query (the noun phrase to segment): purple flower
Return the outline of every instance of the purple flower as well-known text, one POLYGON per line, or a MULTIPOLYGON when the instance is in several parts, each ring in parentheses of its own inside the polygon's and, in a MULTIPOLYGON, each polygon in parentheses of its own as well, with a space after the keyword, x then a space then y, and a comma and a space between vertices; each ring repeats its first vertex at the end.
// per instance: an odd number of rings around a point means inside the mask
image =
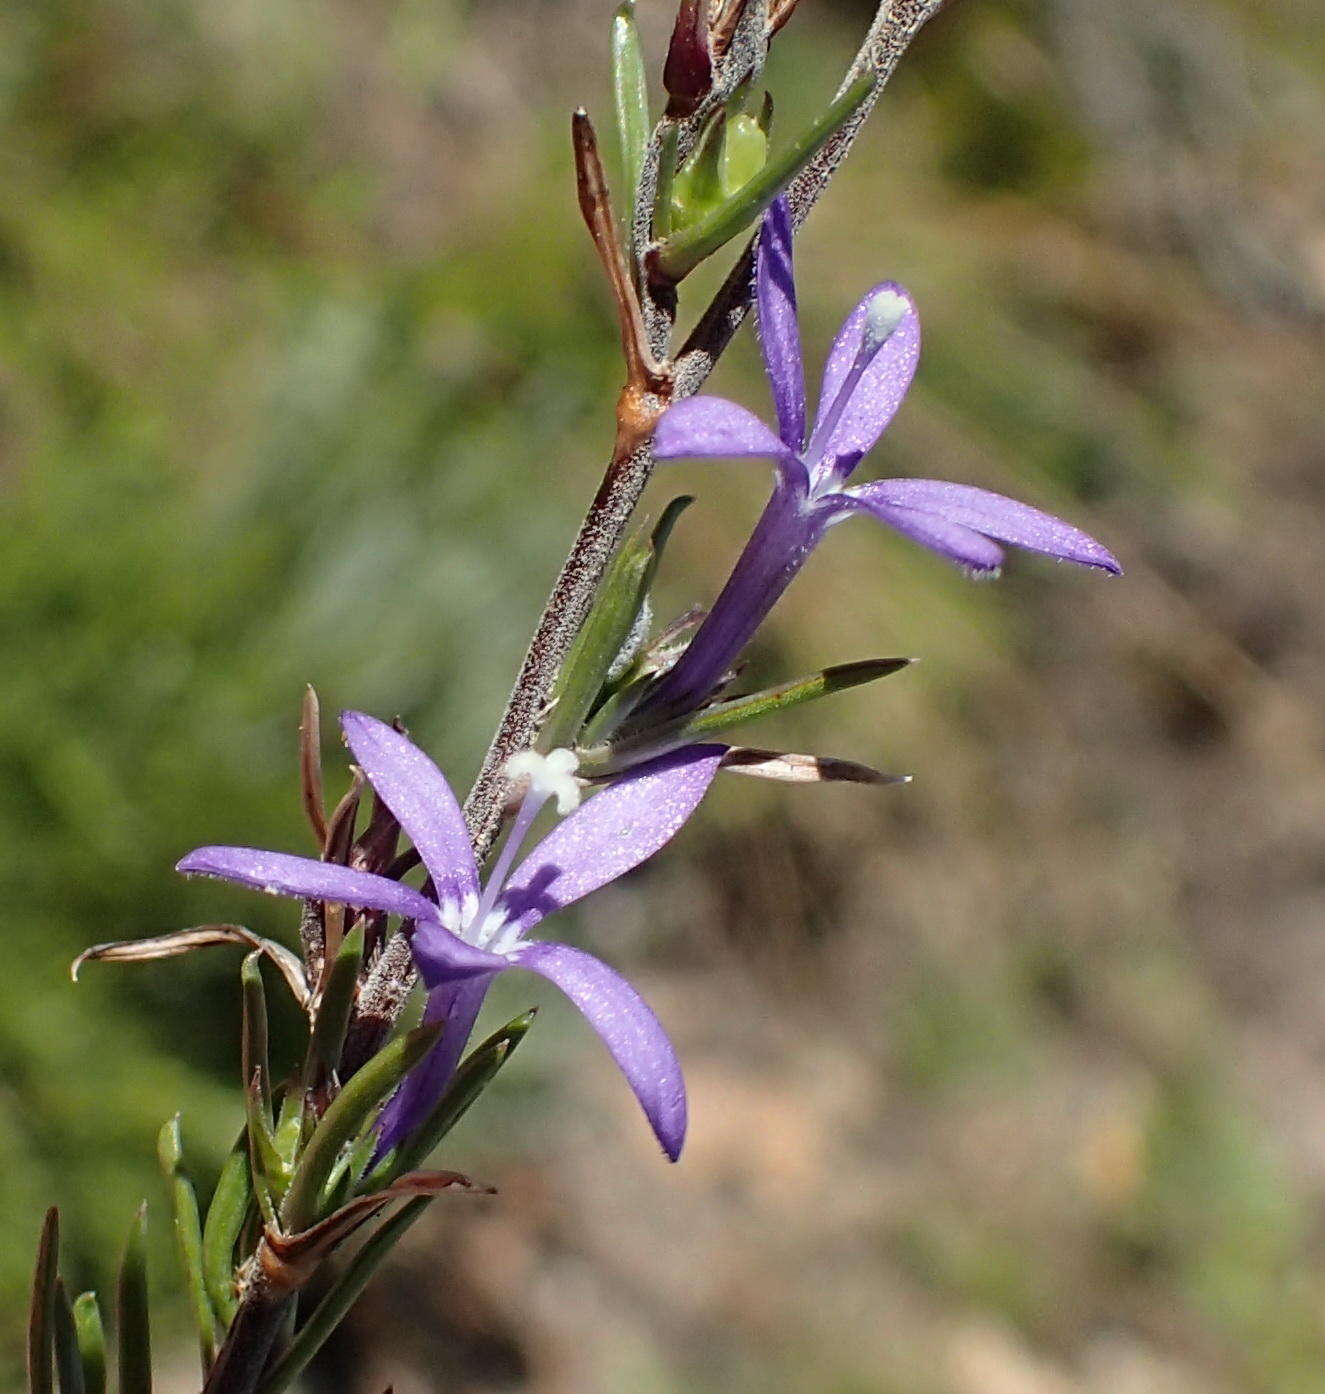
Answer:
POLYGON ((1112 554, 1089 536, 1050 515, 996 493, 964 485, 925 479, 888 479, 846 487, 846 479, 890 423, 911 384, 921 347, 918 316, 907 291, 886 281, 872 288, 846 319, 833 342, 825 369, 817 417, 809 431, 792 265, 792 231, 787 204, 781 198, 772 205, 762 225, 757 254, 757 298, 761 346, 777 414, 777 433, 744 408, 719 397, 699 395, 676 403, 662 415, 653 441, 657 459, 754 457, 773 460, 776 471, 775 491, 725 586, 685 653, 641 705, 655 714, 693 710, 709 696, 829 527, 855 513, 866 513, 977 575, 996 575, 1004 559, 999 541, 1119 575, 1121 569, 1112 554))
POLYGON ((341 718, 345 736, 359 766, 415 845, 429 877, 429 895, 382 876, 301 857, 237 847, 202 847, 179 862, 177 870, 232 880, 273 893, 385 912, 415 922, 412 952, 429 993, 425 1020, 446 1022, 442 1037, 388 1104, 380 1121, 380 1152, 409 1135, 438 1102, 461 1056, 488 987, 498 973, 517 966, 554 981, 595 1028, 633 1089, 667 1156, 677 1159, 687 1130, 684 1084, 676 1054, 651 1009, 625 980, 593 956, 564 944, 530 941, 525 937, 543 918, 629 871, 661 848, 693 813, 717 770, 726 747, 703 745, 678 750, 641 766, 588 800, 554 828, 512 872, 511 864, 542 805, 554 795, 563 814, 577 805, 580 793, 570 752, 518 756, 507 766, 513 777, 529 776, 530 788, 485 887, 481 885, 465 822, 446 779, 427 756, 396 730, 361 713, 347 712, 341 718))

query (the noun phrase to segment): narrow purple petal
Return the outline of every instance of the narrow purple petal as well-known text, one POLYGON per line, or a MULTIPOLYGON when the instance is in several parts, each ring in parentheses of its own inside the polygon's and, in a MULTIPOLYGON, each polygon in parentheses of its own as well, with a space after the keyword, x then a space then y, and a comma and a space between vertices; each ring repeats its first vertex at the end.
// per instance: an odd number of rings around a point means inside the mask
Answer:
POLYGON ((491 974, 444 984, 429 993, 423 1023, 444 1022, 443 1034, 427 1055, 410 1072, 383 1111, 378 1122, 379 1139, 376 1156, 380 1156, 408 1136, 424 1122, 445 1093, 469 1038, 492 979, 491 974))
POLYGON ((440 900, 459 902, 478 893, 478 879, 468 831, 458 803, 442 773, 423 751, 393 728, 363 713, 347 711, 341 717, 345 737, 358 764, 418 850, 440 900))
POLYGON ((877 480, 850 491, 870 503, 922 511, 1003 542, 1077 564, 1099 568, 1114 574, 1121 574, 1121 568, 1115 557, 1095 539, 1052 515, 1002 495, 967 485, 924 479, 877 480))
POLYGON ((511 876, 497 903, 524 932, 551 913, 626 873, 659 850, 690 817, 714 778, 727 747, 695 744, 645 763, 586 801, 539 843, 511 876))
POLYGON ((979 532, 936 514, 872 499, 865 492, 870 486, 827 497, 825 503, 840 503, 845 511, 861 511, 890 526, 922 545, 975 574, 992 575, 998 572, 1004 559, 1002 548, 979 532))
POLYGON ((723 398, 707 395, 699 395, 676 402, 662 414, 653 439, 654 455, 661 461, 695 458, 764 458, 774 460, 784 469, 791 465, 800 473, 800 464, 789 460, 786 446, 768 426, 748 410, 723 398))
POLYGON ((686 1135, 687 1109, 684 1081, 675 1051, 652 1010, 626 981, 599 960, 582 951, 561 944, 540 942, 518 946, 509 956, 511 962, 543 976, 557 985, 597 1031, 638 1099, 665 1153, 673 1161, 677 1160, 686 1135))
POLYGON ((895 282, 883 282, 872 288, 849 315, 836 336, 827 359, 813 436, 816 454, 830 467, 834 460, 846 457, 852 464, 872 448, 897 411, 914 377, 920 350, 920 323, 909 293, 895 282), (878 350, 852 391, 848 402, 826 441, 817 440, 819 431, 860 353, 867 312, 876 295, 887 292, 902 296, 910 305, 897 327, 878 350))
POLYGON ((240 883, 268 893, 345 904, 427 922, 436 919, 437 907, 414 889, 381 876, 304 857, 242 847, 210 846, 195 850, 182 859, 175 869, 187 875, 204 875, 240 883))
POLYGON ((783 195, 771 205, 762 223, 757 249, 756 276, 758 314, 757 327, 765 366, 773 394, 782 441, 794 453, 799 454, 804 444, 806 421, 806 399, 793 270, 793 232, 789 206, 783 195))

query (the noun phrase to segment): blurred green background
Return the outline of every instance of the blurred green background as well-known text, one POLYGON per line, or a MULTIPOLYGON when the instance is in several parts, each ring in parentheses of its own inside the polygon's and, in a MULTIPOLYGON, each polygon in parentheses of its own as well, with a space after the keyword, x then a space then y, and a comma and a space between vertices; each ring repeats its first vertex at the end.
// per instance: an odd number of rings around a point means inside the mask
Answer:
MULTIPOLYGON (((799 248, 811 374, 838 320, 868 283, 894 275, 918 295, 927 343, 912 397, 865 472, 934 474, 1011 492, 1063 513, 1113 546, 1128 574, 1114 583, 1018 555, 998 585, 978 586, 864 522, 836 531, 781 606, 751 665, 767 679, 873 653, 921 654, 917 667, 754 737, 916 772, 906 789, 793 789, 728 778, 668 854, 564 927, 633 975, 675 1035, 693 1091, 692 1134, 681 1166, 665 1167, 602 1050, 555 994, 507 979, 492 1013, 546 1001, 534 1038, 453 1143, 448 1159, 501 1187, 496 1204, 435 1206, 308 1385, 327 1394, 709 1394, 1300 1394, 1325 1390, 1325 528, 1325 17, 1315 0, 956 1, 924 32, 799 248)), ((575 0, 193 0, 18 0, 0 10, 0 468, 0 739, 4 973, 0 977, 0 1383, 18 1386, 23 1297, 41 1210, 60 1204, 75 1277, 103 1287, 139 1196, 154 1204, 163 1391, 195 1389, 152 1155, 156 1127, 178 1108, 204 1186, 235 1129, 237 963, 228 955, 66 974, 85 944, 222 918, 291 938, 290 907, 173 876, 172 861, 201 841, 304 849, 293 735, 304 681, 337 707, 401 714, 461 785, 473 772, 527 634, 608 447, 618 366, 607 300, 574 207, 565 114, 581 100, 605 118, 607 6, 575 0)), ((700 493, 670 552, 663 590, 677 609, 712 595, 764 495, 763 473, 734 467, 676 469, 655 488, 700 493)), ((829 92, 869 14, 844 0, 804 0, 769 73, 784 133, 829 92)), ((767 399, 747 330, 713 384, 762 411, 767 399)), ((661 0, 640 0, 655 57, 670 19, 661 0)))

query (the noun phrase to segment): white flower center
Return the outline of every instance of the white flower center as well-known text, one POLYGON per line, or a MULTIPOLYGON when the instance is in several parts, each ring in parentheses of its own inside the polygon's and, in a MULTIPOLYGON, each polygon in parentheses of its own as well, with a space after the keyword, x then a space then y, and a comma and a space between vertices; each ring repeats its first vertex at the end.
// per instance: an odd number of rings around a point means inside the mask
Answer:
POLYGON ((523 752, 512 756, 505 764, 505 774, 513 780, 528 779, 528 796, 542 802, 552 797, 556 797, 558 813, 564 816, 574 810, 580 802, 580 786, 575 777, 579 759, 571 749, 557 748, 545 755, 532 751, 523 752))

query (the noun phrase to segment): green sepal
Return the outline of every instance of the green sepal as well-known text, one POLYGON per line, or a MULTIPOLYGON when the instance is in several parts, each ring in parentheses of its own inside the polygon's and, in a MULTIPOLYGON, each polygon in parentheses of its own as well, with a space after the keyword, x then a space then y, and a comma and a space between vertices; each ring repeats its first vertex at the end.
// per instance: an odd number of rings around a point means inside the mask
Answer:
POLYGON ((203 1373, 205 1378, 215 1357, 215 1318, 204 1281, 202 1227, 196 1192, 191 1179, 184 1169, 180 1118, 177 1114, 163 1125, 158 1138, 158 1159, 171 1194, 176 1251, 184 1278, 187 1295, 197 1329, 203 1373))
POLYGON ((55 1286, 54 1335, 55 1364, 61 1394, 86 1394, 86 1385, 72 1303, 63 1282, 57 1279, 55 1286))
POLYGON ((132 1223, 118 1274, 117 1289, 117 1320, 118 1394, 151 1394, 152 1384, 150 1322, 146 1246, 147 1206, 145 1200, 140 1206, 132 1223))
POLYGON ((651 533, 642 528, 624 542, 608 567, 586 622, 578 634, 563 665, 555 691, 556 704, 544 732, 544 743, 549 747, 572 745, 609 682, 612 670, 638 624, 663 551, 680 514, 693 500, 691 496, 680 496, 669 503, 651 533))
POLYGON ((98 1300, 95 1293, 89 1291, 79 1295, 73 1302, 72 1312, 82 1370, 84 1394, 105 1394, 107 1383, 107 1357, 105 1331, 98 1300))
POLYGON ((533 1008, 518 1016, 487 1038, 469 1054, 457 1069, 444 1095, 424 1122, 390 1159, 386 1173, 374 1179, 384 1184, 398 1176, 422 1166, 433 1151, 455 1126, 490 1083, 528 1032, 537 1014, 537 1009, 533 1008))
POLYGON ((241 1027, 241 1065, 244 1087, 248 1089, 257 1075, 263 1113, 269 1129, 271 1116, 271 1099, 268 1042, 268 1018, 264 984, 260 968, 261 954, 255 951, 244 958, 241 965, 242 1018, 241 1027))
POLYGON ((671 190, 671 228, 675 233, 692 225, 724 200, 724 194, 721 183, 721 174, 727 119, 725 111, 719 109, 709 121, 702 134, 698 146, 687 161, 677 170, 671 190))
POLYGON ((207 1294, 212 1307, 223 1328, 228 1328, 239 1305, 235 1288, 235 1250, 254 1199, 246 1134, 241 1135, 224 1162, 207 1211, 202 1240, 202 1273, 207 1294))
MULTIPOLYGON (((336 1072, 356 999, 358 979, 364 956, 365 936, 364 926, 361 922, 343 939, 327 974, 311 1035, 309 1050, 309 1061, 313 1071, 319 1071, 329 1077, 336 1072)), ((305 1082, 311 1087, 314 1081, 310 1079, 305 1082)))
POLYGON ((795 706, 892 675, 911 664, 909 657, 867 660, 833 666, 787 683, 711 705, 703 710, 625 736, 622 740, 580 752, 582 766, 588 773, 609 773, 625 762, 636 763, 646 753, 650 757, 678 747, 706 740, 736 725, 787 710, 795 706))
POLYGON ((665 235, 650 257, 653 271, 674 285, 705 259, 754 223, 799 171, 812 159, 873 93, 874 78, 862 77, 829 107, 786 151, 772 157, 743 188, 689 226, 665 235))
MULTIPOLYGON (((611 75, 624 182, 624 204, 627 210, 633 210, 649 139, 650 125, 646 72, 641 41, 636 21, 634 0, 624 0, 613 16, 610 41, 611 75)), ((627 212, 627 222, 631 222, 631 213, 627 212)))
POLYGON ((441 1035, 441 1023, 422 1026, 390 1042, 354 1074, 324 1114, 302 1151, 281 1211, 282 1227, 288 1232, 299 1232, 319 1219, 318 1204, 343 1148, 354 1139, 375 1108, 397 1087, 407 1072, 424 1057, 441 1035))
POLYGON ((29 1394, 54 1394, 54 1330, 56 1318, 59 1253, 59 1211, 52 1206, 45 1214, 39 1240, 32 1280, 27 1333, 27 1369, 29 1394))
POLYGON ((670 231, 676 233, 690 227, 737 195, 750 184, 764 167, 768 153, 767 132, 761 122, 762 117, 745 111, 749 93, 742 88, 729 99, 724 109, 715 113, 705 130, 695 151, 676 174, 670 192, 670 231))
POLYGON ((419 1197, 409 1201, 378 1228, 334 1279, 322 1299, 307 1318, 259 1387, 258 1394, 282 1394, 302 1372, 337 1328, 364 1290, 371 1278, 407 1230, 421 1216, 433 1197, 419 1197))
POLYGON ((766 163, 768 148, 767 135, 756 117, 743 113, 738 113, 728 117, 725 130, 719 173, 719 187, 723 197, 733 197, 753 180, 766 163))

